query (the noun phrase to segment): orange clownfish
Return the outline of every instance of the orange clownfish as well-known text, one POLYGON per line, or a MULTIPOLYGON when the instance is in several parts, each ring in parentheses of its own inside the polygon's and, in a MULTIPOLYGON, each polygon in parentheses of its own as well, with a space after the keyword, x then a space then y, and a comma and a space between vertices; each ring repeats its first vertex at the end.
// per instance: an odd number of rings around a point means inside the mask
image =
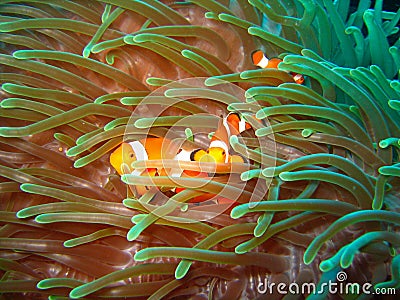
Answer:
MULTIPOLYGON (((159 170, 155 168, 148 168, 144 170, 133 169, 131 165, 134 162, 138 160, 157 160, 165 158, 166 154, 162 151, 167 149, 170 142, 169 140, 162 138, 147 138, 139 141, 127 142, 122 143, 119 147, 112 152, 110 156, 110 162, 119 175, 128 174, 147 176, 156 176, 164 174, 165 170, 159 170)), ((180 149, 179 153, 174 156, 174 159, 181 160, 190 160, 190 151, 180 149)), ((146 187, 136 187, 137 194, 142 195, 149 189, 146 187)), ((183 171, 177 170, 172 170, 172 177, 179 177, 183 171)))
MULTIPOLYGON (((251 54, 253 64, 261 68, 273 68, 277 69, 280 62, 282 62, 282 59, 278 58, 267 58, 265 54, 260 50, 256 50, 251 54)), ((304 76, 301 74, 290 72, 292 76, 294 81, 298 84, 302 84, 304 81, 304 76)))
MULTIPOLYGON (((250 124, 248 123, 236 113, 229 113, 224 119, 220 121, 219 125, 216 131, 213 135, 209 146, 207 150, 198 149, 193 151, 190 156, 192 161, 208 162, 221 163, 244 162, 243 158, 238 155, 229 155, 229 140, 232 135, 237 135, 246 130, 251 128, 250 124)), ((205 201, 217 196, 213 194, 204 194, 193 199, 191 202, 198 202, 205 201)), ((234 200, 218 197, 217 204, 231 204, 234 200)), ((204 176, 204 173, 193 174, 193 173, 188 176, 204 176)))
MULTIPOLYGON (((243 158, 238 155, 229 155, 229 140, 230 136, 239 134, 252 127, 245 120, 235 113, 231 113, 221 120, 219 125, 211 140, 210 144, 207 150, 198 149, 191 151, 183 149, 177 149, 177 153, 172 154, 173 159, 181 161, 194 161, 219 163, 238 162, 244 162, 243 158)), ((163 149, 167 149, 170 141, 164 138, 147 138, 139 141, 125 142, 112 152, 110 156, 110 162, 119 175, 130 174, 144 176, 156 176, 166 174, 165 170, 161 170, 154 168, 150 168, 137 170, 132 168, 132 163, 138 160, 158 160, 166 157, 165 153, 163 153, 163 149)), ((176 177, 185 176, 194 177, 198 176, 203 177, 207 177, 208 173, 186 170, 184 171, 179 168, 175 170, 171 170, 171 177, 176 177)), ((206 194, 194 198, 191 202, 201 202, 209 199, 216 195, 206 194)), ((145 186, 136 186, 136 194, 143 195, 149 188, 145 186)), ((171 189, 177 193, 186 188, 171 189)))
POLYGON ((224 117, 220 122, 218 127, 216 131, 213 135, 211 139, 210 145, 206 151, 201 149, 193 151, 191 155, 191 159, 195 161, 199 161, 221 163, 240 162, 244 162, 241 156, 235 155, 229 155, 229 140, 232 135, 237 135, 241 133, 246 130, 251 128, 250 124, 248 123, 236 113, 231 113, 224 117))

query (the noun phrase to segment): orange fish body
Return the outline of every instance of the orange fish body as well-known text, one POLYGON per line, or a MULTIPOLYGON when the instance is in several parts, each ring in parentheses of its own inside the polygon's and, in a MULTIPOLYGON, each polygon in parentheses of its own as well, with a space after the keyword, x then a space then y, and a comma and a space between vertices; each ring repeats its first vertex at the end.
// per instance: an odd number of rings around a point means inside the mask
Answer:
MULTIPOLYGON (((138 170, 132 168, 132 163, 138 160, 159 160, 168 157, 174 158, 178 160, 188 160, 206 162, 222 163, 235 162, 244 162, 241 156, 229 154, 229 140, 230 136, 239 134, 252 127, 235 113, 229 113, 220 123, 212 138, 208 149, 204 150, 200 149, 189 152, 180 148, 178 153, 167 153, 171 141, 164 138, 148 138, 138 141, 134 141, 128 143, 124 142, 110 154, 110 162, 119 175, 127 174, 131 174, 143 176, 155 176, 167 174, 163 169, 150 168, 138 170)), ((172 176, 175 177, 185 176, 190 177, 208 177, 208 173, 202 172, 185 170, 180 172, 172 171, 172 176)), ((213 194, 206 194, 192 198, 190 202, 202 202, 217 196, 213 194)), ((144 186, 135 186, 135 192, 137 196, 142 195, 148 191, 150 187, 144 186)), ((176 188, 174 192, 178 193, 186 189, 184 188, 176 188)), ((232 200, 220 198, 223 203, 227 203, 232 200)))
POLYGON ((128 143, 124 142, 110 155, 110 162, 116 171, 121 175, 133 172, 131 164, 137 160, 147 160, 162 159, 162 152, 163 148, 168 141, 163 138, 148 138, 141 140, 128 143))
MULTIPOLYGON (((251 54, 253 64, 261 68, 271 68, 278 69, 278 66, 281 61, 282 63, 282 59, 276 58, 267 58, 264 53, 260 50, 256 50, 251 54)), ((304 76, 301 74, 290 72, 292 76, 294 81, 298 84, 302 84, 304 81, 304 76)))
MULTIPOLYGON (((110 156, 110 162, 119 175, 127 174, 131 174, 139 176, 150 176, 152 177, 165 174, 165 170, 163 169, 149 168, 138 170, 132 168, 132 163, 138 160, 158 160, 169 156, 167 152, 170 144, 170 140, 163 138, 147 138, 139 141, 127 142, 122 143, 119 147, 112 152, 110 156)), ((143 195, 150 188, 146 186, 135 186, 135 192, 137 196, 143 195)))
MULTIPOLYGON (((224 163, 235 162, 244 162, 241 156, 235 155, 229 155, 229 140, 231 135, 237 135, 246 130, 251 128, 250 124, 246 123, 238 114, 232 113, 220 121, 217 129, 213 135, 208 149, 204 150, 200 149, 193 151, 191 156, 192 160, 202 162, 224 163)), ((218 204, 230 204, 236 201, 220 197, 214 194, 208 193, 194 198, 189 202, 201 202, 209 200, 215 197, 217 197, 218 204)), ((204 177, 209 176, 205 173, 196 172, 189 175, 193 177, 198 176, 204 177)))

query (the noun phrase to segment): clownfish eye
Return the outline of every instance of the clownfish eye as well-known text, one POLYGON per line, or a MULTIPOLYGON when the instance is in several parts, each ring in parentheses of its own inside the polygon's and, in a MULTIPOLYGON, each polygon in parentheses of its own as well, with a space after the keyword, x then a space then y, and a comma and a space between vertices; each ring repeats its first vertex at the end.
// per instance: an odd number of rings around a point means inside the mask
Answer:
POLYGON ((130 155, 130 158, 133 158, 134 156, 134 154, 132 152, 130 155))
POLYGON ((225 151, 222 151, 222 155, 225 155, 226 154, 225 151))

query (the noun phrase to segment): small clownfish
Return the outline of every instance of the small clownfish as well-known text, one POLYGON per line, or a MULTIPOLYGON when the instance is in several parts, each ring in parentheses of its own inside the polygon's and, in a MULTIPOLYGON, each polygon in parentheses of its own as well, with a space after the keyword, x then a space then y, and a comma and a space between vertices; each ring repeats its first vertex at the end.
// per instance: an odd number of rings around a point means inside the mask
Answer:
MULTIPOLYGON (((183 149, 178 149, 178 153, 174 157, 175 160, 184 161, 195 161, 221 163, 236 162, 244 162, 243 158, 238 155, 229 155, 229 139, 231 135, 237 135, 252 127, 245 120, 235 113, 230 113, 221 121, 211 140, 209 147, 206 151, 201 149, 190 151, 183 149)), ((169 140, 162 138, 149 138, 138 141, 135 141, 127 143, 123 143, 110 154, 110 162, 119 175, 127 174, 131 174, 139 176, 156 176, 165 174, 165 170, 159 170, 155 168, 148 168, 144 170, 137 170, 132 168, 131 164, 138 160, 156 160, 166 158, 162 152, 162 147, 168 147, 169 140)), ((177 169, 171 171, 171 177, 176 177, 185 176, 194 177, 198 176, 203 177, 208 177, 207 173, 195 171, 177 169)), ((206 194, 194 198, 189 202, 202 202, 210 199, 216 195, 206 194)), ((149 188, 145 186, 135 186, 138 195, 143 195, 149 188)), ((178 193, 186 188, 176 188, 171 190, 178 193)))
POLYGON ((242 133, 247 130, 252 128, 250 124, 246 122, 244 118, 237 113, 233 112, 230 112, 226 117, 226 121, 230 126, 231 135, 237 135, 242 133))
MULTIPOLYGON (((123 143, 110 154, 110 162, 119 175, 128 174, 147 176, 152 176, 152 177, 165 174, 165 170, 159 170, 155 168, 148 168, 144 170, 136 170, 131 167, 132 163, 138 160, 158 160, 165 157, 163 150, 167 148, 170 142, 170 141, 164 138, 148 138, 141 140, 127 143, 123 143)), ((181 148, 179 153, 175 155, 174 159, 181 160, 190 160, 190 152, 181 148)), ((138 195, 143 195, 149 188, 145 186, 136 186, 136 191, 138 195)), ((172 177, 179 177, 183 171, 177 170, 172 170, 172 177)))
MULTIPOLYGON (((229 113, 224 119, 220 121, 219 125, 211 140, 208 150, 199 149, 192 151, 190 155, 190 161, 209 162, 217 163, 240 162, 244 162, 243 158, 238 155, 229 155, 229 140, 230 136, 239 134, 251 128, 251 125, 248 123, 236 113, 229 113)), ((205 195, 198 196, 189 201, 191 203, 207 201, 216 196, 218 196, 213 194, 203 194, 205 195)), ((209 175, 203 172, 189 171, 185 170, 183 174, 190 177, 206 177, 209 175)), ((230 204, 235 201, 226 198, 218 197, 218 204, 230 204)), ((177 193, 181 192, 185 188, 176 188, 177 193)))
MULTIPOLYGON (((284 61, 283 60, 278 58, 267 58, 265 54, 260 50, 256 50, 251 54, 253 64, 261 68, 273 68, 277 69, 280 62, 284 61)), ((303 84, 304 80, 304 76, 301 74, 290 72, 292 76, 294 81, 298 84, 303 84)))
MULTIPOLYGON (((139 170, 133 170, 131 166, 132 163, 138 160, 144 160, 161 159, 162 155, 162 147, 168 142, 163 138, 148 138, 139 141, 135 141, 127 143, 122 143, 110 156, 110 163, 116 170, 120 175, 127 174, 132 174, 139 175, 143 172, 139 170)), ((146 171, 154 173, 156 169, 148 168, 146 171)))
POLYGON ((230 113, 224 118, 220 122, 217 129, 213 135, 209 146, 207 150, 198 149, 192 152, 191 156, 191 160, 197 161, 210 162, 220 163, 239 162, 244 162, 241 156, 235 155, 229 155, 229 140, 232 135, 237 135, 252 127, 248 123, 236 113, 230 113))

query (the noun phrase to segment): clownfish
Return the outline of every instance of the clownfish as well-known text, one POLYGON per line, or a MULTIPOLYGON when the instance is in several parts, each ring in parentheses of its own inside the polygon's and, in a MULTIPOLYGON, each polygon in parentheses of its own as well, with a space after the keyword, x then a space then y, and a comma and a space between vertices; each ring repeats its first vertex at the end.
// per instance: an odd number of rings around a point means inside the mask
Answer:
MULTIPOLYGON (((243 158, 238 155, 229 155, 229 140, 232 135, 237 135, 251 128, 251 125, 248 123, 236 113, 230 113, 220 121, 217 129, 213 135, 209 146, 207 150, 198 149, 193 151, 190 156, 192 161, 221 163, 244 162, 243 158)), ((191 202, 198 202, 205 201, 217 196, 213 194, 206 194, 194 198, 191 202)), ((231 204, 236 201, 221 197, 217 197, 217 204, 231 204)), ((190 176, 204 176, 203 172, 197 174, 193 174, 190 176)))
POLYGON ((229 140, 232 135, 237 135, 251 128, 251 125, 248 123, 236 113, 230 113, 224 118, 220 122, 217 129, 213 135, 209 146, 207 150, 198 149, 192 152, 191 156, 191 160, 196 161, 211 162, 220 163, 243 162, 243 158, 237 155, 229 155, 229 140))
MULTIPOLYGON (((113 168, 117 171, 119 175, 127 174, 131 174, 139 176, 152 176, 152 177, 165 174, 165 170, 159 170, 155 168, 148 168, 144 170, 142 169, 138 170, 131 167, 132 163, 138 160, 158 160, 166 157, 166 153, 162 151, 168 149, 170 142, 168 139, 162 138, 147 138, 139 141, 127 142, 123 143, 111 153, 109 160, 113 168)), ((173 158, 177 160, 190 160, 190 151, 183 149, 179 149, 177 154, 175 153, 173 158)), ((138 186, 136 189, 137 194, 142 195, 149 189, 145 186, 138 186)), ((179 170, 172 170, 171 175, 173 177, 179 177, 183 171, 179 170)))
MULTIPOLYGON (((278 58, 267 58, 265 54, 260 50, 257 50, 253 52, 251 56, 253 64, 261 68, 272 68, 277 69, 280 62, 284 61, 283 60, 278 58)), ((292 76, 294 81, 298 84, 302 84, 304 81, 304 76, 301 74, 290 72, 292 76)))
MULTIPOLYGON (((251 125, 248 123, 236 113, 231 113, 222 119, 216 131, 212 137, 209 146, 207 150, 199 149, 190 151, 181 148, 177 149, 177 153, 174 153, 173 159, 180 161, 191 161, 220 163, 237 162, 244 162, 243 158, 238 155, 230 155, 228 145, 230 136, 239 134, 246 130, 250 129, 251 125)), ((139 176, 157 176, 165 174, 165 170, 159 170, 155 168, 150 168, 137 170, 132 168, 132 163, 138 160, 158 160, 166 157, 162 150, 168 148, 170 141, 164 138, 147 138, 139 141, 127 142, 123 143, 111 153, 109 160, 113 168, 117 171, 119 175, 127 174, 131 174, 139 176)), ((198 176, 203 177, 208 177, 207 173, 195 171, 177 169, 170 172, 171 177, 176 177, 185 176, 194 177, 198 176)), ((216 195, 206 194, 194 198, 191 202, 201 202, 209 199, 216 195)), ((137 195, 143 195, 149 188, 145 186, 135 186, 137 195)), ((178 194, 185 188, 170 189, 178 194)))

